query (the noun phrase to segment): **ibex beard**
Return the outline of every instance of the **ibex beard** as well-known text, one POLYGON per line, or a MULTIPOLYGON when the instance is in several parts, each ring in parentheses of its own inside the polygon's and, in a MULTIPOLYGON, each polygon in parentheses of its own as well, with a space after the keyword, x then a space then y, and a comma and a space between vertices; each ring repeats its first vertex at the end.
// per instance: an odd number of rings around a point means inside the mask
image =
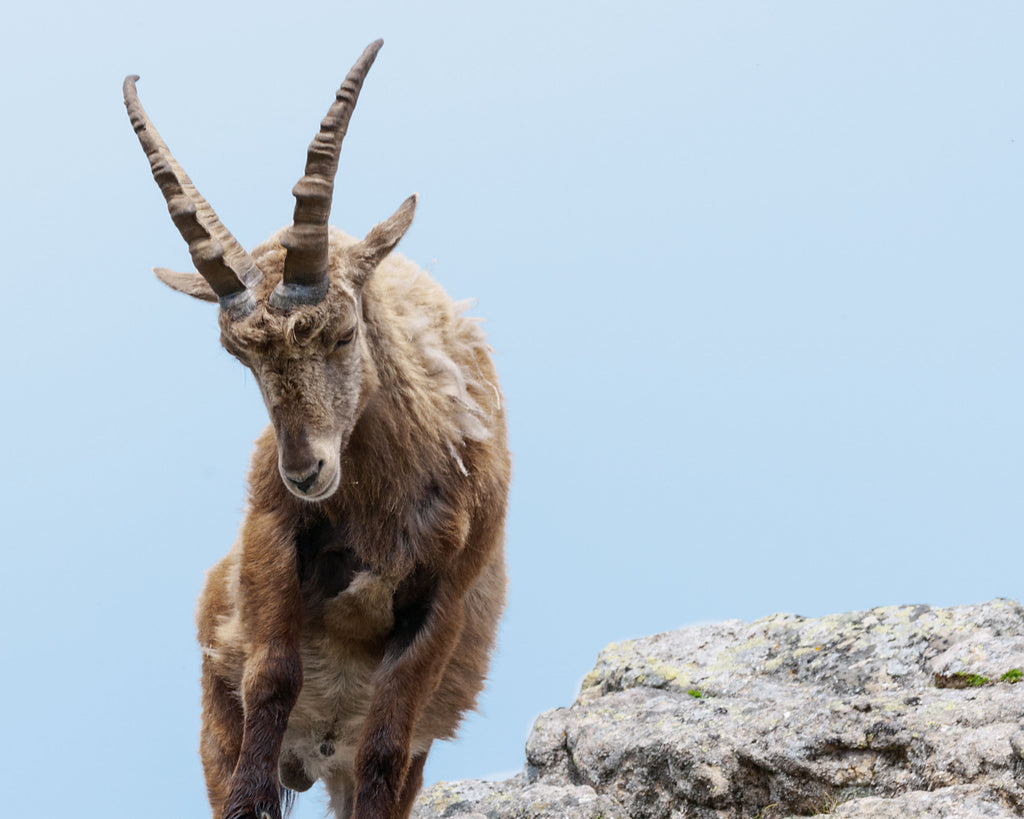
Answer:
POLYGON ((400 819, 409 816, 432 740, 452 737, 483 686, 505 597, 504 524, 511 469, 501 394, 484 334, 428 275, 392 251, 413 222, 415 195, 359 241, 327 225, 341 144, 360 90, 382 42, 371 43, 344 82, 308 151, 305 174, 295 188, 294 223, 249 253, 233 238, 175 160, 139 103, 133 76, 124 81, 125 104, 175 224, 188 244, 197 272, 155 271, 170 288, 218 304, 222 345, 254 373, 272 423, 257 441, 249 475, 248 505, 239 538, 226 557, 211 569, 197 611, 198 634, 203 653, 201 756, 214 819, 279 819, 286 796, 323 780, 334 816, 362 819, 400 819))

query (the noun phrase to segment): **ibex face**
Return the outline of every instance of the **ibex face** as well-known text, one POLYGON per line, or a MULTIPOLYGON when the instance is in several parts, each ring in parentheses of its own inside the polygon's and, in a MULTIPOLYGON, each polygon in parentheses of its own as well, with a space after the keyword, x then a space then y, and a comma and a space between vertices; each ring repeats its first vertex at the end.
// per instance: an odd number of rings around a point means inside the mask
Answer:
MULTIPOLYGON (((363 382, 372 389, 373 369, 360 316, 360 293, 356 288, 344 286, 342 278, 333 279, 326 298, 317 305, 300 306, 283 313, 258 296, 254 310, 242 318, 233 318, 228 311, 221 311, 221 344, 253 372, 275 430, 280 474, 287 488, 300 497, 320 501, 336 491, 341 477, 339 459, 368 393, 363 382)), ((344 254, 338 253, 338 262, 345 262, 344 254)))
POLYGON ((317 501, 325 499, 337 489, 341 478, 340 455, 362 410, 374 390, 376 377, 361 309, 362 290, 374 270, 382 251, 366 256, 367 245, 386 228, 393 228, 392 239, 383 245, 392 248, 411 221, 415 198, 409 199, 392 219, 374 229, 365 241, 345 244, 339 232, 329 254, 329 284, 325 297, 318 303, 276 306, 282 287, 286 251, 280 241, 273 240, 257 249, 255 256, 265 277, 250 291, 254 303, 248 313, 239 314, 229 309, 220 310, 221 344, 253 372, 275 430, 280 475, 288 489, 301 498, 317 501))
POLYGON ((301 498, 319 502, 333 494, 341 481, 340 456, 373 386, 374 374, 361 313, 361 296, 365 284, 383 258, 393 250, 412 222, 416 203, 415 195, 406 200, 391 218, 375 226, 363 240, 346 244, 337 237, 332 246, 328 222, 341 145, 363 82, 382 42, 370 44, 347 76, 308 150, 305 173, 293 190, 296 200, 293 224, 251 256, 226 229, 176 161, 141 107, 135 88, 136 76, 124 80, 125 105, 173 220, 187 243, 198 274, 156 269, 157 276, 175 290, 220 304, 221 341, 226 349, 251 369, 258 383, 275 430, 281 476, 288 489, 301 498))

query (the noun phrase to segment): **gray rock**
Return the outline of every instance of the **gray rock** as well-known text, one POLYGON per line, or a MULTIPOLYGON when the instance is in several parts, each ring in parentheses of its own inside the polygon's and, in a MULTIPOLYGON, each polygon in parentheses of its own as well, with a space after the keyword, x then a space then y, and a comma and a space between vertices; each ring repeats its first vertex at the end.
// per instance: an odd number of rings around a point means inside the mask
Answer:
POLYGON ((540 716, 527 742, 524 774, 503 783, 443 783, 423 793, 414 817, 632 817, 636 819, 768 819, 825 814, 850 819, 885 817, 1008 817, 1024 815, 1024 684, 1013 684, 1009 670, 1024 668, 1024 608, 1014 601, 996 600, 982 605, 940 609, 919 606, 891 607, 814 619, 782 614, 749 623, 734 621, 690 628, 606 647, 573 705, 540 716))
POLYGON ((996 789, 980 786, 967 785, 945 788, 935 791, 916 791, 890 798, 878 797, 866 797, 835 805, 832 812, 825 814, 839 819, 892 819, 897 816, 903 819, 962 819, 978 817, 990 817, 994 819, 1013 819, 1021 815, 1017 811, 1009 809, 996 789))
POLYGON ((521 776, 501 782, 470 781, 438 784, 421 794, 412 817, 444 819, 455 817, 462 819, 626 819, 627 814, 611 800, 596 793, 592 788, 585 786, 534 783, 528 785, 521 776))

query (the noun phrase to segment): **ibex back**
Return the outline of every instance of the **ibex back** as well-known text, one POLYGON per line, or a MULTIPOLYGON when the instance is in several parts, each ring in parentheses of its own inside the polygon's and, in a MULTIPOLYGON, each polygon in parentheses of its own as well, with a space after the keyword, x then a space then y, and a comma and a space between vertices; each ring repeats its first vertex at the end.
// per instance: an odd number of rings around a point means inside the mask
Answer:
POLYGON ((288 795, 324 781, 335 816, 380 819, 406 818, 421 784, 424 761, 433 739, 451 737, 483 685, 505 596, 503 534, 510 468, 500 391, 483 333, 425 272, 391 252, 412 223, 415 195, 360 241, 327 226, 341 144, 364 79, 381 45, 369 45, 344 82, 308 151, 305 174, 295 188, 294 223, 248 254, 225 227, 170 153, 139 103, 133 76, 125 80, 124 97, 132 123, 198 273, 155 272, 171 288, 218 304, 222 345, 253 372, 273 423, 257 441, 249 475, 249 501, 239 540, 209 574, 196 617, 203 654, 201 757, 215 819, 278 819, 288 795))

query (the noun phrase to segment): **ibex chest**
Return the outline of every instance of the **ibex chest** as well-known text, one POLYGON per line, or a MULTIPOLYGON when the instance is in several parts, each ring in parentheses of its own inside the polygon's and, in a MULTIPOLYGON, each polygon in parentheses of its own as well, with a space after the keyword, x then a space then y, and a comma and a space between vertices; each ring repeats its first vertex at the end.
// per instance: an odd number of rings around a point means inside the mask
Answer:
POLYGON ((296 536, 296 563, 304 602, 303 629, 307 642, 323 638, 338 645, 328 656, 337 656, 340 663, 349 662, 336 654, 339 649, 345 654, 353 652, 379 658, 394 623, 394 598, 401 579, 372 567, 361 557, 357 548, 359 535, 347 521, 335 523, 322 519, 299 531, 296 536))
POLYGON ((303 683, 299 698, 291 714, 282 749, 282 776, 292 777, 291 787, 301 788, 305 777, 311 780, 328 775, 333 768, 350 766, 374 693, 374 675, 389 645, 403 632, 411 604, 428 589, 419 572, 403 577, 376 570, 359 556, 350 539, 353 535, 349 525, 322 522, 301 532, 297 538, 297 564, 303 596, 304 612, 300 650, 303 668, 303 683))

